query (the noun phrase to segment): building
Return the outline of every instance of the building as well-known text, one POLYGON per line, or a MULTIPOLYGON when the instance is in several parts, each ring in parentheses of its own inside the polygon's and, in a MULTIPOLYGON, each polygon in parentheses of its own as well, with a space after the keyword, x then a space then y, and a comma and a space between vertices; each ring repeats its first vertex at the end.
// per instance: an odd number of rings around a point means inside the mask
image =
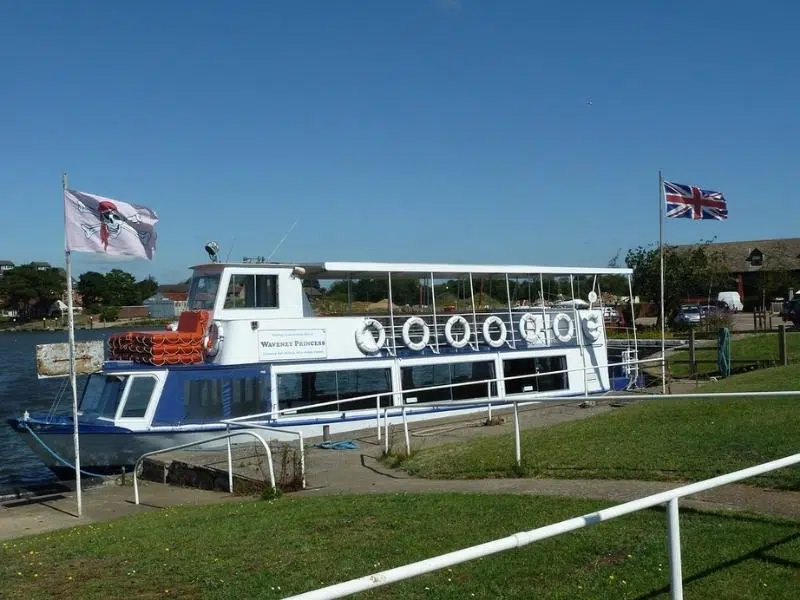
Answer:
MULTIPOLYGON (((775 296, 787 298, 790 288, 798 289, 800 282, 800 238, 781 238, 728 242, 715 242, 708 247, 711 251, 719 254, 725 271, 730 274, 732 281, 729 290, 737 290, 745 305, 745 310, 750 310, 754 306, 768 305, 770 300, 775 296)), ((678 246, 688 248, 693 246, 678 246)))
POLYGON ((181 312, 187 309, 188 301, 189 283, 183 283, 181 284, 163 285, 159 287, 155 295, 145 300, 143 304, 147 307, 151 318, 158 319, 170 319, 179 316, 181 312))
POLYGON ((14 268, 15 264, 11 261, 4 260, 0 260, 0 277, 7 272, 14 268))
POLYGON ((30 263, 30 265, 40 271, 44 271, 49 269, 52 268, 50 264, 46 262, 43 262, 35 261, 30 263))

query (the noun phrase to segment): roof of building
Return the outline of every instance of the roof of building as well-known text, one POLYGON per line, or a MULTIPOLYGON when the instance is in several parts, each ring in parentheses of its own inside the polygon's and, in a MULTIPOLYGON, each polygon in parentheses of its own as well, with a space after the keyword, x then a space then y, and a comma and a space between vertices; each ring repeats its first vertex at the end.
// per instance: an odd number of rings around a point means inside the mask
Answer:
MULTIPOLYGON (((800 270, 800 238, 780 238, 778 239, 769 239, 727 242, 715 242, 710 246, 712 250, 720 254, 728 270, 732 272, 800 270)), ((697 244, 677 246, 681 248, 697 247, 697 244)))
POLYGON ((11 262, 13 261, 4 260, 0 260, 0 266, 15 266, 15 263, 11 262))

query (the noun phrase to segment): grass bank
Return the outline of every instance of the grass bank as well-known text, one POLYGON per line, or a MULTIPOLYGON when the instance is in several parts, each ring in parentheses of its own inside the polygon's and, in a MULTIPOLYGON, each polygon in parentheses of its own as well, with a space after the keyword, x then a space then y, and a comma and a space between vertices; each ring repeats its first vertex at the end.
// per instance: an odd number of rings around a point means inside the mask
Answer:
MULTIPOLYGON (((583 421, 566 423, 548 428, 523 431, 521 440, 523 463, 521 473, 514 463, 513 437, 509 435, 484 438, 464 443, 439 446, 421 451, 401 464, 413 475, 430 478, 475 478, 524 476, 531 477, 627 479, 674 481, 699 480, 796 453, 800 447, 800 398, 652 400, 583 421)), ((800 364, 751 372, 701 386, 700 392, 721 392, 797 389, 800 373, 800 364)), ((750 484, 800 490, 800 467, 777 471, 746 481, 750 484)))
MULTIPOLYGON (((731 357, 732 361, 750 361, 754 364, 759 361, 777 361, 779 357, 778 340, 778 334, 758 334, 738 336, 730 341, 731 357)), ((717 350, 716 345, 709 347, 698 347, 695 353, 697 361, 713 361, 705 363, 701 362, 697 365, 697 374, 701 376, 717 373, 718 369, 716 365, 717 350)), ((689 351, 682 350, 669 353, 668 361, 671 374, 676 377, 689 377, 689 364, 685 362, 689 360, 689 351)), ((800 332, 790 331, 787 335, 787 353, 790 362, 800 362, 800 332)), ((733 367, 741 366, 733 362, 733 367)))
MULTIPOLYGON (((285 497, 272 501, 170 509, 99 525, 93 525, 4 543, 0 563, 0 587, 4 598, 158 599, 167 598, 278 598, 353 578, 593 511, 604 505, 595 501, 505 495, 415 494, 359 496, 285 497)), ((541 599, 570 598, 669 598, 665 512, 653 509, 532 545, 389 586, 358 597, 407 600, 422 598, 529 598, 534 589, 541 599)), ((795 597, 800 546, 798 523, 741 515, 704 514, 683 510, 681 524, 687 597, 739 599, 795 597)))

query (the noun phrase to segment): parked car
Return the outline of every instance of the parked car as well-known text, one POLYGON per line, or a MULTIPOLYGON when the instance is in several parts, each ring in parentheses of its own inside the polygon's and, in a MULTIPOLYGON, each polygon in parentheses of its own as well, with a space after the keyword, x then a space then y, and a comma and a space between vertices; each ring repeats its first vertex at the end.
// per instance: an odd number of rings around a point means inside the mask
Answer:
POLYGON ((743 305, 739 293, 735 291, 724 291, 718 293, 717 301, 724 302, 733 313, 738 312, 743 310, 743 305))
POLYGON ((702 316, 700 307, 696 305, 685 305, 680 308, 673 322, 677 325, 690 326, 699 325, 701 321, 702 316))
POLYGON ((625 327, 625 322, 623 314, 619 310, 612 306, 603 306, 603 317, 606 325, 614 327, 625 327))
POLYGON ((792 322, 796 327, 800 322, 800 299, 793 299, 783 304, 780 316, 784 322, 792 322))

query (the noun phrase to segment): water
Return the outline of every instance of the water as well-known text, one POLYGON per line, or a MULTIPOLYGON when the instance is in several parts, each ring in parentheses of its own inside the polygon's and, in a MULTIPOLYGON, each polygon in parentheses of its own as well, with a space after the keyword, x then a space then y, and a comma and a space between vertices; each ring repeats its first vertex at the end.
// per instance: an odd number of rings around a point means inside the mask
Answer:
MULTIPOLYGON (((35 364, 35 345, 40 344, 66 342, 68 334, 64 331, 49 332, 5 332, 0 334, 0 418, 0 496, 15 489, 57 481, 52 474, 29 448, 16 432, 4 421, 8 418, 21 416, 26 409, 30 411, 48 411, 63 385, 67 384, 60 403, 60 413, 69 413, 71 409, 71 396, 68 386, 68 378, 37 379, 35 364)), ((114 332, 110 330, 78 330, 76 334, 76 341, 103 340, 114 332)))

